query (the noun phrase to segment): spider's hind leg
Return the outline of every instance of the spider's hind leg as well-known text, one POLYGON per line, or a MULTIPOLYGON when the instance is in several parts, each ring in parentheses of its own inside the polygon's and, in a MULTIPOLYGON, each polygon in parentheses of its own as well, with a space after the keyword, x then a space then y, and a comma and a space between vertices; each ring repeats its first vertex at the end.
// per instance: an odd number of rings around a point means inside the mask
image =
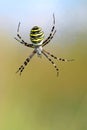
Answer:
POLYGON ((17 34, 18 38, 22 40, 20 35, 19 32, 20 24, 22 23, 19 22, 17 30, 17 34))
MULTIPOLYGON (((17 30, 17 37, 22 41, 20 42, 24 42, 24 41, 19 33, 20 25, 22 23, 19 22, 17 30)), ((16 38, 15 37, 15 39, 16 39, 16 38)))
POLYGON ((51 31, 49 35, 46 39, 45 41, 44 39, 42 46, 44 46, 50 42, 54 36, 56 32, 55 25, 55 17, 53 13, 53 25, 51 31))
POLYGON ((20 34, 19 33, 20 24, 22 23, 19 22, 17 30, 17 38, 15 37, 16 40, 20 43, 25 45, 25 46, 33 48, 33 44, 29 44, 23 40, 20 34))

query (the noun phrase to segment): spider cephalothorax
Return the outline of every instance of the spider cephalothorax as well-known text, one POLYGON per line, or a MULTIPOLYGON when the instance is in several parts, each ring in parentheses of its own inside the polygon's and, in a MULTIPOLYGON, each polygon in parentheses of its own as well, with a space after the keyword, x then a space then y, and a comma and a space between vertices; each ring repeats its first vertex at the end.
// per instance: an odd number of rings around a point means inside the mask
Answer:
POLYGON ((57 72, 57 76, 59 72, 59 70, 54 62, 50 57, 54 58, 54 59, 63 61, 68 62, 66 61, 71 61, 73 60, 62 59, 64 58, 59 58, 50 53, 43 49, 44 46, 50 42, 56 32, 55 25, 55 18, 53 13, 53 25, 51 31, 51 32, 48 37, 48 39, 47 37, 44 41, 44 33, 40 27, 36 26, 33 27, 30 32, 30 39, 32 43, 33 44, 30 44, 24 41, 20 35, 19 32, 20 23, 19 21, 17 32, 17 36, 18 38, 15 37, 16 40, 22 44, 26 45, 25 46, 33 48, 34 50, 31 54, 24 62, 24 64, 22 64, 19 68, 17 72, 20 72, 20 76, 25 67, 29 62, 33 56, 37 53, 38 56, 41 56, 42 54, 52 63, 55 68, 57 72))

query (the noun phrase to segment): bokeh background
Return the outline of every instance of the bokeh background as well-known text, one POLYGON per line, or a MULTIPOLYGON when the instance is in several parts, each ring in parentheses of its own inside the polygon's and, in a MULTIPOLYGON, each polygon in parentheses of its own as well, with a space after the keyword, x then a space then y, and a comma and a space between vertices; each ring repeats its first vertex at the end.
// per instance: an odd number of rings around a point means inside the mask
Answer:
POLYGON ((4 0, 0 2, 0 130, 87 130, 87 1, 85 0, 32 0, 4 0), (49 35, 52 25, 52 16, 54 12, 56 20, 56 26, 57 32, 52 41, 44 48, 56 56, 65 58, 70 59, 75 59, 75 61, 67 63, 55 61, 60 70, 59 77, 56 77, 56 72, 53 67, 45 57, 39 58, 35 54, 35 56, 28 65, 23 72, 21 77, 15 73, 18 68, 31 53, 32 49, 24 46, 17 42, 14 38, 16 35, 16 33, 19 20, 21 23, 20 33, 25 41, 30 42, 29 36, 29 32, 31 28, 35 25, 41 26, 45 33, 45 38, 49 35))

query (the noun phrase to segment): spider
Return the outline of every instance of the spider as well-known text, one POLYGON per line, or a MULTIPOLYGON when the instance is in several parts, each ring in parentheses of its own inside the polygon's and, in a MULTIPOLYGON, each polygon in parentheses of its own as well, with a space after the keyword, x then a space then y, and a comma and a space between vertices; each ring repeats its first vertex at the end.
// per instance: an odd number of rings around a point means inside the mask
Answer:
POLYGON ((20 43, 26 46, 34 49, 33 51, 29 56, 19 68, 16 73, 17 73, 19 72, 21 76, 21 72, 22 73, 24 69, 36 53, 37 53, 37 54, 40 58, 42 55, 43 54, 53 65, 57 72, 57 77, 59 73, 59 70, 55 63, 54 62, 50 57, 54 58, 54 59, 67 62, 67 61, 71 61, 73 60, 62 59, 64 58, 59 58, 55 56, 49 52, 43 49, 43 47, 49 43, 53 38, 56 32, 55 25, 55 17, 53 13, 53 25, 50 33, 48 37, 44 40, 44 33, 41 28, 42 27, 35 26, 31 29, 30 34, 30 39, 32 43, 33 44, 30 44, 24 41, 20 35, 19 32, 20 25, 21 23, 19 22, 17 30, 17 38, 15 37, 16 40, 20 43))

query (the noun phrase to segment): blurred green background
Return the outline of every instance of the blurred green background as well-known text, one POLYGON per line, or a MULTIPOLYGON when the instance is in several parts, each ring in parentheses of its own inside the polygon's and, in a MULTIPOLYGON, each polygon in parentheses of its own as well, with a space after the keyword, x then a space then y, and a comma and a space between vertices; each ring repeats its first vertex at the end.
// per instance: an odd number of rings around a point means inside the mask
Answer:
POLYGON ((87 0, 72 0, 71 1, 67 0, 52 0, 48 1, 44 0, 20 1, 3 0, 0 4, 0 66, 0 130, 87 130, 87 0), (16 35, 17 26, 19 21, 21 22, 20 32, 24 40, 30 42, 29 37, 29 30, 35 25, 41 26, 45 33, 45 37, 48 37, 52 24, 52 15, 54 11, 56 19, 56 24, 57 32, 52 41, 44 48, 56 56, 65 58, 70 59, 75 59, 75 61, 67 63, 55 61, 60 70, 59 77, 56 77, 56 72, 53 67, 45 57, 39 58, 35 54, 35 56, 28 65, 23 72, 21 77, 15 73, 18 68, 31 53, 32 49, 26 47, 18 43, 13 39, 16 35))

